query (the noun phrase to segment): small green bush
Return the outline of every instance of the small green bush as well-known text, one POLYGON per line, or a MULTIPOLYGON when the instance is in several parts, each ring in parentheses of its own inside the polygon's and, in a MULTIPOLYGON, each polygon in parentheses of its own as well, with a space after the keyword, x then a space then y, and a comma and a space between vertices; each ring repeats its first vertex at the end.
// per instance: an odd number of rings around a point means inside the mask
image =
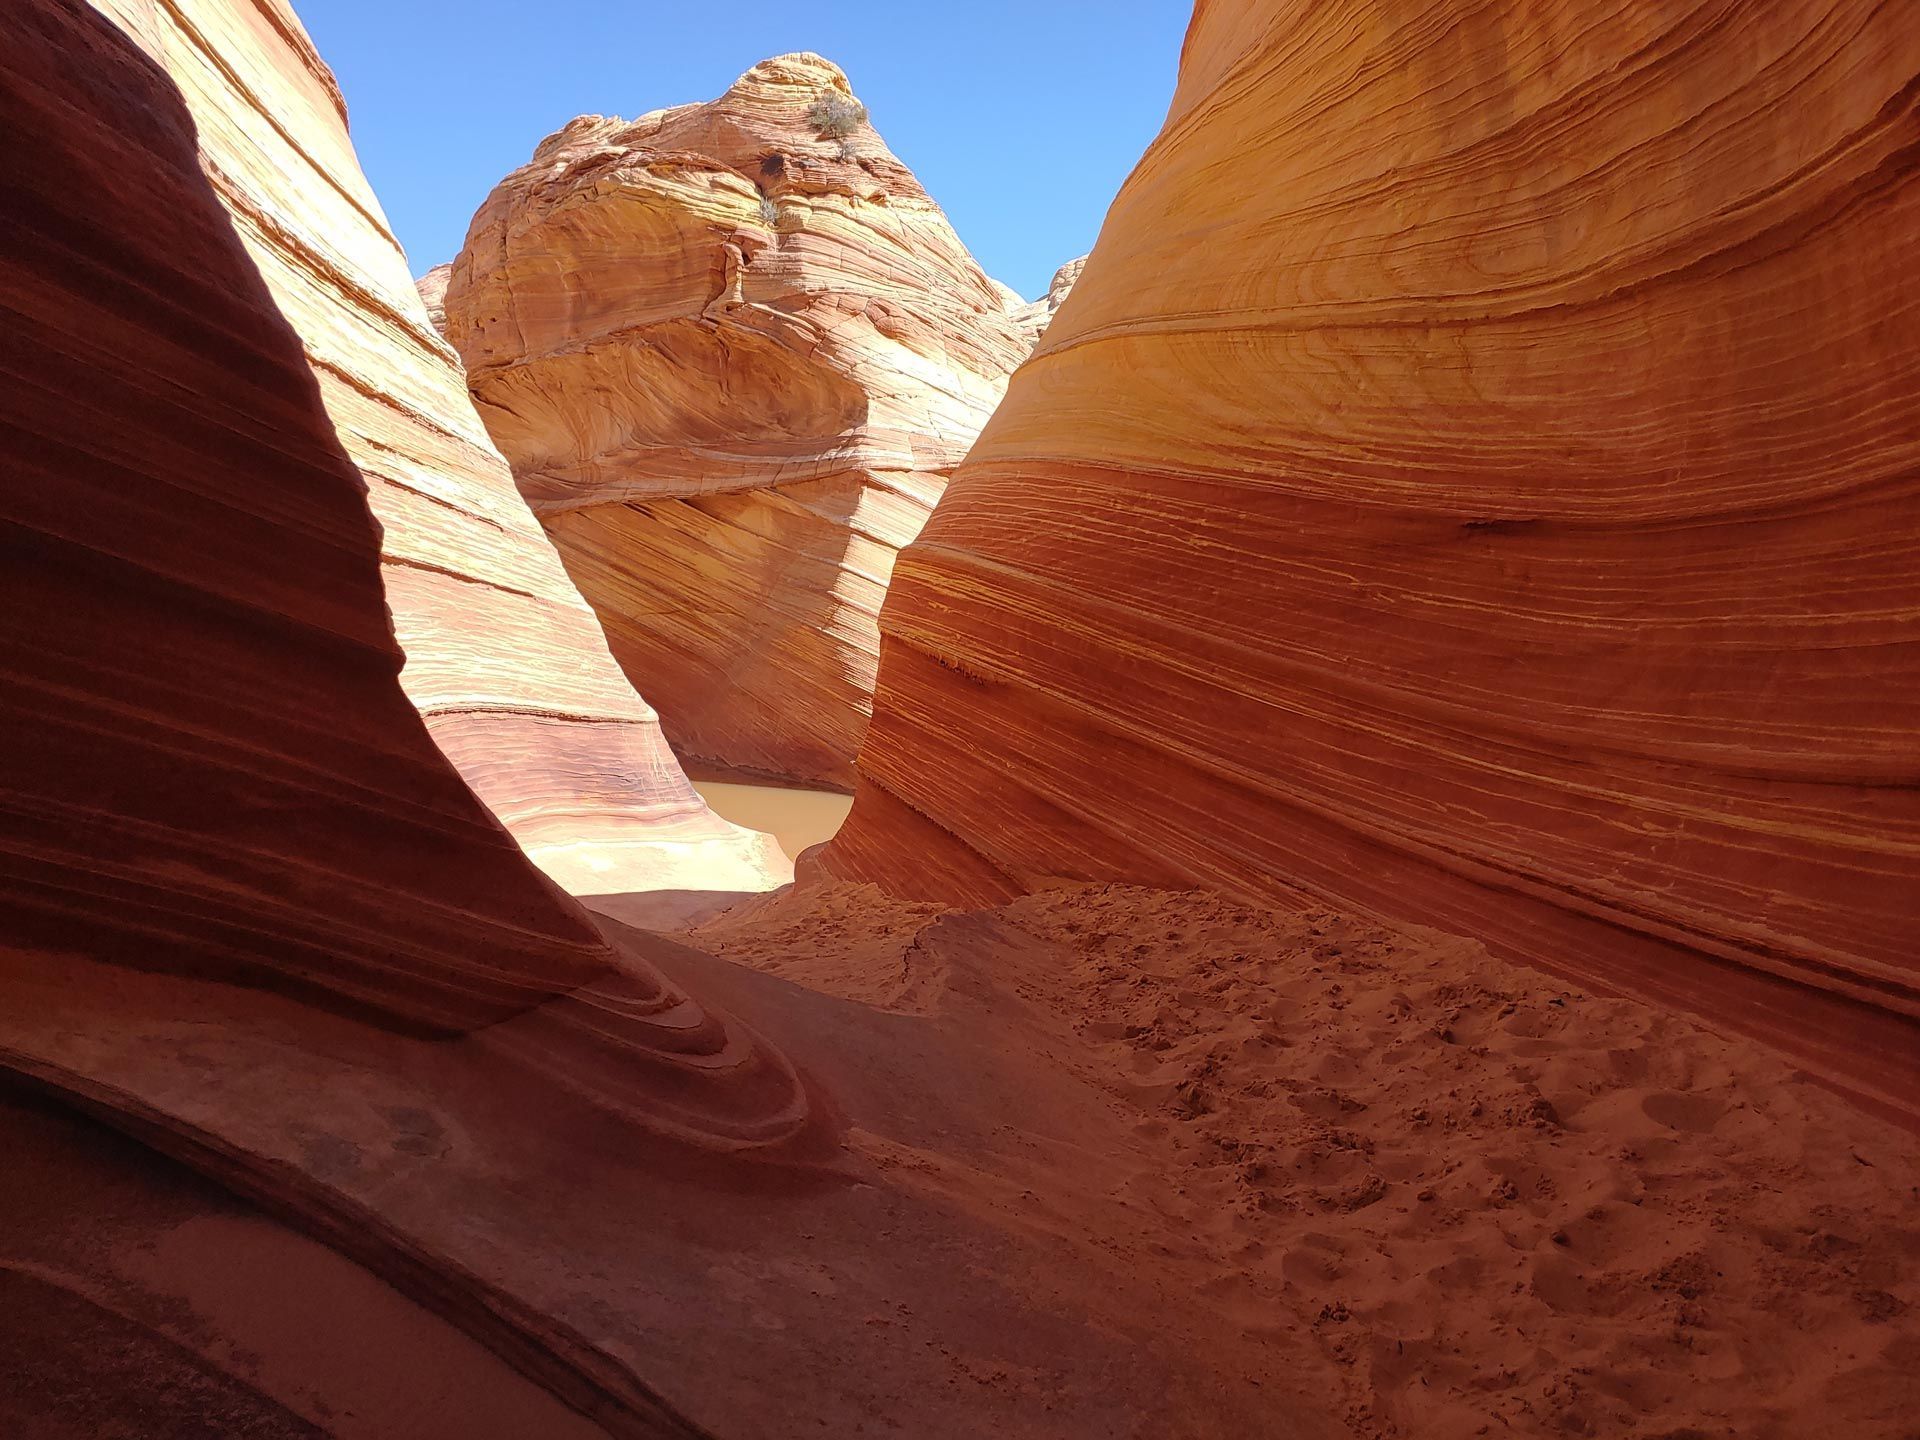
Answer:
POLYGON ((780 215, 779 205, 770 197, 763 194, 759 199, 759 209, 764 222, 770 226, 776 225, 780 215))
POLYGON ((855 133, 869 119, 866 105, 850 97, 828 91, 821 93, 808 109, 807 118, 819 137, 843 140, 855 133))

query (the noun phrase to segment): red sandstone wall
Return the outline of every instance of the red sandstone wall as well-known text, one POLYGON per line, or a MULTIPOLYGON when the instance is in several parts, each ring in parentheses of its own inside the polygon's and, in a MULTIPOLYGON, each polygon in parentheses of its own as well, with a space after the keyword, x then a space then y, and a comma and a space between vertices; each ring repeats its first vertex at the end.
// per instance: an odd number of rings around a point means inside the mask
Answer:
MULTIPOLYGON (((239 1126, 284 1100, 309 1045, 337 1091, 394 1032, 481 1036, 487 1085, 538 1101, 542 1086, 586 1096, 639 1126, 733 1149, 789 1134, 807 1115, 785 1062, 701 1008, 640 959, 617 958, 582 911, 539 871, 465 784, 402 689, 379 525, 308 351, 242 235, 252 213, 226 203, 178 77, 155 61, 186 8, 127 5, 109 15, 70 0, 34 0, 0 17, 0 198, 9 222, 0 232, 0 542, 0 1068, 28 1073, 158 1129, 239 1126), (334 1048, 343 1034, 362 1050, 357 1067, 334 1048)), ((325 75, 281 9, 209 2, 197 11, 268 48, 284 77, 325 75)), ((576 756, 521 755, 543 785, 576 756)), ((459 650, 417 652, 456 673, 459 650)), ((505 771, 500 788, 526 794, 524 776, 505 771)))
POLYGON ((0 568, 0 929, 7 943, 297 988, 400 1024, 458 1030, 499 1019, 594 974, 605 951, 585 918, 533 869, 442 758, 397 682, 400 665, 383 598, 378 536, 359 475, 342 451, 299 349, 199 167, 195 129, 170 80, 113 25, 83 5, 17 6, 0 25, 6 225, 0 236, 0 441, 6 560, 0 568))

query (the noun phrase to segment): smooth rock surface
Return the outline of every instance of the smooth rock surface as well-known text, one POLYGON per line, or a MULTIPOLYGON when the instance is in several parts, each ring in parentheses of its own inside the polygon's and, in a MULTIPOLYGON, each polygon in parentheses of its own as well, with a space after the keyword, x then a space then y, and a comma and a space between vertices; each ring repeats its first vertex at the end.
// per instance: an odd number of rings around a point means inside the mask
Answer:
POLYGON ((1470 940, 1355 918, 1119 887, 1066 888, 971 914, 849 887, 756 898, 680 942, 585 919, 466 789, 401 691, 376 522, 299 338, 314 318, 268 288, 196 140, 246 118, 234 99, 192 110, 172 74, 247 40, 284 80, 325 78, 293 15, 271 0, 115 5, 29 0, 0 13, 0 372, 1 539, 0 1065, 62 1111, 22 1110, 0 1085, 0 1432, 12 1440, 487 1433, 743 1439, 822 1434, 1030 1440, 1377 1440, 1383 1435, 1726 1433, 1903 1440, 1917 1404, 1915 1161, 1907 1135, 1810 1086, 1759 1047, 1491 960, 1470 940), (259 1208, 225 1203, 142 1151, 160 1150, 259 1208), (139 1143, 107 1146, 61 1117, 77 1109, 139 1143), (546 1394, 535 1394, 445 1328, 449 1323, 546 1394))
POLYGON ((0 1088, 0 1298, 0 1432, 15 1440, 195 1440, 240 1436, 250 1440, 529 1440, 604 1440, 606 1432, 507 1366, 497 1356, 332 1250, 142 1146, 62 1107, 0 1088))
MULTIPOLYGON (((377 529, 300 350, 199 162, 193 121, 173 84, 115 24, 86 6, 17 6, 3 21, 9 220, 0 256, 0 417, 6 466, 0 709, 0 897, 9 945, 47 944, 158 968, 291 983, 389 1023, 443 1031, 490 1023, 594 975, 607 954, 585 919, 527 867, 510 838, 462 785, 395 682, 400 665, 384 604, 377 529)), ((317 59, 283 43, 284 82, 324 112, 335 103, 317 59)), ((172 35, 150 7, 128 7, 120 24, 155 49, 172 35)))
POLYGON ((878 640, 876 617, 898 549, 916 534, 1027 349, 999 291, 974 262, 933 200, 864 120, 836 138, 808 114, 823 99, 854 104, 845 74, 821 57, 798 53, 759 63, 717 100, 624 119, 583 115, 540 144, 531 163, 506 178, 480 208, 445 290, 446 332, 463 359, 481 415, 603 625, 616 657, 659 709, 679 755, 714 768, 850 788, 852 758, 867 721, 878 640))
POLYGON ((1066 876, 1205 886, 1271 901, 1302 894, 1483 938, 1499 953, 1685 1009, 1766 1039, 1817 1072, 1913 1119, 1920 1103, 1920 286, 1919 32, 1905 8, 1856 0, 1357 5, 1208 0, 1195 15, 1168 124, 1116 201, 1082 279, 896 574, 884 617, 884 662, 854 810, 820 868, 910 894, 979 902, 1066 876))

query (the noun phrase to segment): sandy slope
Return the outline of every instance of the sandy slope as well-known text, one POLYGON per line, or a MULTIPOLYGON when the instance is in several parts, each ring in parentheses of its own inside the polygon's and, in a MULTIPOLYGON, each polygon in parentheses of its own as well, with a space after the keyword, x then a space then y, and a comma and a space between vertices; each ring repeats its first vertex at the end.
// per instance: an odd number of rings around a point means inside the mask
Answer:
MULTIPOLYGON (((254 989, 72 960, 20 993, 69 1047, 31 1072, 266 1204, 271 1222, 125 1144, 106 1149, 1 1107, 0 1161, 0 1275, 14 1304, 0 1371, 0 1435, 194 1434, 195 1415, 216 1415, 211 1433, 431 1434, 420 1413, 463 1435, 491 1433, 424 1387, 449 1382, 507 1434, 561 1434, 548 1401, 417 1307, 423 1303, 614 1435, 1047 1440, 1333 1440, 1476 1435, 1911 1440, 1920 1401, 1920 1171, 1911 1137, 1801 1079, 1768 1053, 1629 1002, 1580 995, 1447 936, 1242 908, 1202 894, 1089 887, 968 913, 894 904, 863 888, 759 898, 674 940, 605 921, 614 952, 711 1001, 734 1034, 787 1059, 807 1124, 783 1151, 740 1156, 656 1134, 639 1102, 688 1093, 650 1050, 596 1068, 587 1040, 620 1041, 612 1010, 570 996, 457 1043, 410 1038, 254 989)), ((0 1007, 0 1046, 26 1044, 21 1017, 0 1007)))
POLYGON ((1124 1153, 1022 1165, 869 1141, 870 1151, 940 1199, 1010 1229, 1058 1233, 1063 1274, 1096 1289, 1102 1272, 1201 1301, 1226 1323, 1219 1364, 1257 1376, 1278 1362, 1361 1436, 1553 1435, 1910 1437, 1920 1396, 1920 1172, 1911 1138, 1808 1083, 1767 1051, 1629 1001, 1592 997, 1489 957, 1476 943, 1419 931, 1394 932, 1323 913, 1279 914, 1208 897, 1114 886, 1057 892, 966 915, 888 901, 866 886, 754 901, 688 935, 701 948, 824 993, 1036 1051, 1066 1081, 1091 1082, 1126 1119, 1124 1153))

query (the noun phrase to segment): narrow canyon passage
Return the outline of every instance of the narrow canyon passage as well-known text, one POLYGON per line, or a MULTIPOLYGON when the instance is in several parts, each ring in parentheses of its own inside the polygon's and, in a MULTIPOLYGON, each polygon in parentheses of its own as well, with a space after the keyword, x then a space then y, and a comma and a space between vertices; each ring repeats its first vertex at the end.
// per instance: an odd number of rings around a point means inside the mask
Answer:
POLYGON ((1031 302, 992 280, 831 59, 763 51, 685 105, 530 130, 478 188, 467 243, 419 287, 348 135, 344 89, 285 0, 18 0, 0 21, 0 1209, 0 1436, 29 1440, 911 1437, 915 1440, 1911 1439, 1920 1403, 1920 585, 1920 40, 1899 8, 1866 0, 1202 1, 1169 112, 1086 256, 1031 302))

